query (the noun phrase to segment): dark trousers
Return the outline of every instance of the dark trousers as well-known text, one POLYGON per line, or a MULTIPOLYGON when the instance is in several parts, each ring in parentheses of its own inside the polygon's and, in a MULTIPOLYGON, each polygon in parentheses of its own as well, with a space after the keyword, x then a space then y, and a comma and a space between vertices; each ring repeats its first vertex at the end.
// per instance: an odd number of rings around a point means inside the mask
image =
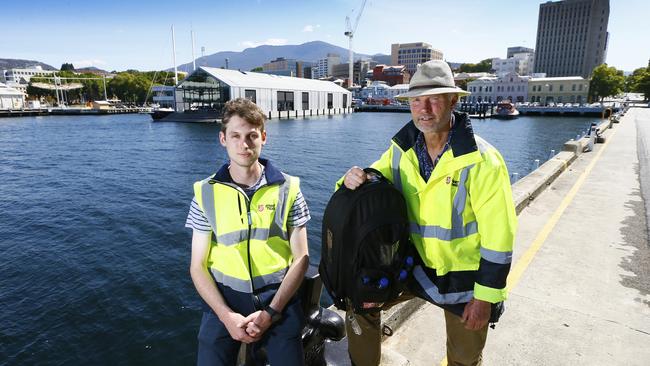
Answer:
MULTIPOLYGON (((304 359, 301 338, 301 333, 304 323, 304 318, 300 303, 296 300, 289 303, 284 309, 282 319, 268 329, 261 340, 250 345, 252 348, 265 347, 268 360, 271 366, 280 365, 296 366, 304 365, 304 359)), ((235 366, 241 342, 232 339, 225 326, 212 311, 204 311, 198 336, 198 351, 197 366, 235 366)), ((241 312, 244 317, 256 310, 252 307, 246 312, 241 312)))

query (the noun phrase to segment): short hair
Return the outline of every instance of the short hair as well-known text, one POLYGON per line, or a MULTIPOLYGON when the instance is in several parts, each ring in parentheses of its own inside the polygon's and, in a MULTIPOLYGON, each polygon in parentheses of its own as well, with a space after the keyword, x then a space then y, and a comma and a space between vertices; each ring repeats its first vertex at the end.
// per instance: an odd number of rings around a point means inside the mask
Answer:
POLYGON ((258 128, 262 131, 264 131, 264 124, 266 117, 262 110, 257 105, 247 98, 236 98, 225 103, 224 108, 224 114, 222 120, 221 131, 225 133, 228 123, 232 116, 236 115, 245 120, 252 125, 258 128))

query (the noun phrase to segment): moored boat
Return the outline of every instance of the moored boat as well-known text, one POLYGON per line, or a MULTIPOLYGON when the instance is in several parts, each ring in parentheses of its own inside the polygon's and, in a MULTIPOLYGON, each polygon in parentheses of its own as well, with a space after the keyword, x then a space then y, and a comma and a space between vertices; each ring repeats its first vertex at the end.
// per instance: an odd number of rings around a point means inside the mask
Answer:
POLYGON ((501 100, 497 105, 496 111, 493 117, 498 118, 507 119, 511 119, 515 118, 519 115, 519 111, 515 107, 509 100, 501 100))

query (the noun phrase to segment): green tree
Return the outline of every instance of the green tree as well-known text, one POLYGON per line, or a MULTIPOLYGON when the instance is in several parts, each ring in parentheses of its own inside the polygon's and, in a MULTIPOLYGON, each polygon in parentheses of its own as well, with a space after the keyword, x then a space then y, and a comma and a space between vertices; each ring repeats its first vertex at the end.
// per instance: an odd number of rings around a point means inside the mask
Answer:
POLYGON ((263 70, 263 68, 261 67, 256 67, 250 70, 252 72, 262 72, 263 70))
POLYGON ((626 90, 631 92, 642 93, 647 101, 650 97, 650 67, 649 67, 635 69, 633 73, 626 78, 626 90))
POLYGON ((479 62, 478 64, 468 63, 461 64, 458 70, 460 72, 491 72, 492 68, 492 60, 490 57, 489 59, 485 59, 479 62))
POLYGON ((602 102, 605 97, 617 95, 623 91, 625 84, 625 77, 622 70, 618 70, 614 67, 608 67, 607 64, 601 64, 594 69, 592 73, 589 88, 589 93, 592 98, 598 99, 602 102))
POLYGON ((62 71, 74 71, 75 69, 72 63, 63 63, 60 69, 62 71))

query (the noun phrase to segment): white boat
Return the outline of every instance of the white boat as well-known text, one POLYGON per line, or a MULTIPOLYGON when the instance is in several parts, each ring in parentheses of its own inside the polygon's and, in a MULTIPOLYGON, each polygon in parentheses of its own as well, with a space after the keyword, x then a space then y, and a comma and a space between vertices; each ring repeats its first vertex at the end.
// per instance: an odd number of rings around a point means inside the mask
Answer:
POLYGON ((519 112, 511 102, 510 100, 503 100, 498 102, 495 114, 492 116, 496 118, 509 119, 516 118, 519 114, 519 112))

